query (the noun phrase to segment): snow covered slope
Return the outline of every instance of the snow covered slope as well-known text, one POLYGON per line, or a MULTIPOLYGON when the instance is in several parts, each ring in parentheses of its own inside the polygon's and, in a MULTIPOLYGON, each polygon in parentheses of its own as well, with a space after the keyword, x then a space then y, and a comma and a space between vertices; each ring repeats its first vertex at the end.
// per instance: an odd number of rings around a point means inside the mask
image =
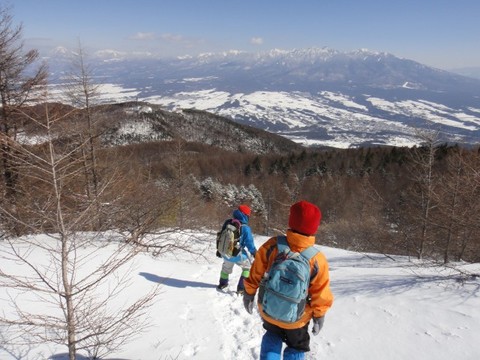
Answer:
MULTIPOLYGON (((381 255, 356 253, 337 249, 321 247, 330 263, 331 286, 335 297, 334 305, 327 315, 324 328, 318 336, 312 338, 311 351, 305 358, 341 360, 360 359, 381 360, 388 359, 449 360, 454 359, 471 360, 480 358, 480 349, 476 344, 480 326, 480 280, 476 278, 459 278, 452 269, 438 266, 425 266, 401 257, 388 258, 381 255)), ((190 235, 188 242, 200 256, 179 252, 155 258, 140 253, 126 273, 132 284, 118 297, 125 301, 133 300, 160 282, 162 291, 153 307, 149 309, 148 317, 151 327, 139 337, 132 337, 129 342, 104 359, 145 360, 172 359, 186 360, 191 359, 202 360, 221 359, 249 360, 258 359, 260 342, 263 332, 258 312, 250 315, 244 310, 242 299, 234 295, 220 293, 215 290, 222 262, 214 256, 214 233, 197 233, 175 234, 175 238, 184 240, 190 235)), ((49 359, 63 360, 66 348, 45 345, 38 347, 10 347, 5 341, 0 348, 0 360, 19 359, 49 359)), ((14 295, 14 289, 0 288, 0 306, 7 314, 12 304, 6 294, 14 295)), ((455 264, 464 271, 480 272, 480 265, 455 264)), ((31 310, 44 311, 43 302, 29 302, 31 310)), ((2 271, 9 271, 15 264, 2 260, 2 271)), ((36 250, 29 255, 32 261, 40 260, 41 254, 36 250)), ((267 237, 255 236, 257 246, 266 241, 267 237)), ((240 275, 240 269, 236 268, 232 277, 234 283, 240 275)), ((14 334, 11 329, 3 334, 4 339, 14 334)), ((106 255, 112 250, 106 247, 101 250, 106 255)), ((0 242, 0 248, 7 245, 0 242)))

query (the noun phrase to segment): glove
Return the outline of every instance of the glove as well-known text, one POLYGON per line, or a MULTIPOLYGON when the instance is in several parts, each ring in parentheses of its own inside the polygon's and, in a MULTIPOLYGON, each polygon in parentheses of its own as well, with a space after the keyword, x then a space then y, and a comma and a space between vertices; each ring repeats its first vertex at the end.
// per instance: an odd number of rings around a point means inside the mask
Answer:
POLYGON ((321 317, 314 317, 313 319, 313 323, 312 334, 314 335, 318 335, 323 326, 324 322, 324 318, 323 316, 321 317))
POLYGON ((251 295, 244 292, 243 299, 244 306, 246 310, 249 314, 253 314, 254 299, 255 295, 251 295))
POLYGON ((218 258, 222 258, 222 255, 217 251, 216 250, 216 255, 218 258))

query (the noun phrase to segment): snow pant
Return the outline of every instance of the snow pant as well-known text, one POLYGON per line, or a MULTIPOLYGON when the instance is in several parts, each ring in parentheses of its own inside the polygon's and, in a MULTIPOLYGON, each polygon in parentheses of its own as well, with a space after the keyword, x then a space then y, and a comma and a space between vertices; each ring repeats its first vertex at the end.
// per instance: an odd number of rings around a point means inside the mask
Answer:
POLYGON ((229 276, 233 271, 234 265, 240 266, 242 269, 242 273, 237 285, 237 291, 243 291, 244 287, 243 280, 249 277, 251 264, 248 259, 243 261, 235 263, 225 260, 223 262, 221 271, 220 276, 220 285, 228 284, 229 280, 229 276))
POLYGON ((301 328, 295 329, 283 329, 264 321, 263 327, 267 330, 262 339, 260 355, 260 360, 281 360, 281 355, 283 342, 288 344, 283 353, 283 360, 301 360, 305 359, 305 352, 310 351, 309 345, 310 341, 310 337, 308 333, 308 324, 301 328))

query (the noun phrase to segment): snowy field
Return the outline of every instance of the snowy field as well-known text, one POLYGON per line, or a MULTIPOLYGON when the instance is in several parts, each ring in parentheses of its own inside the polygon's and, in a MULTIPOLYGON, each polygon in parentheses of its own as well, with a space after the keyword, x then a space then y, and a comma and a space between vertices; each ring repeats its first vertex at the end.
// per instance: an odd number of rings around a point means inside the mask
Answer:
MULTIPOLYGON (((470 278, 460 282, 452 269, 435 266, 419 266, 405 258, 391 259, 382 255, 362 254, 336 249, 321 247, 330 263, 331 287, 335 297, 334 305, 327 314, 324 328, 318 336, 312 337, 311 350, 306 359, 369 360, 448 360, 480 360, 480 347, 477 342, 480 331, 480 278, 470 278)), ((197 234, 191 245, 202 256, 181 252, 155 258, 147 254, 139 254, 128 269, 131 285, 121 297, 133 300, 160 282, 161 291, 148 316, 151 327, 102 360, 143 360, 195 359, 202 360, 243 360, 258 359, 261 339, 263 332, 258 312, 251 316, 244 310, 242 300, 234 294, 219 293, 215 290, 222 261, 214 256, 214 234, 197 234)), ((5 343, 0 343, 0 359, 47 359, 64 360, 67 348, 46 344, 39 347, 10 347, 5 343)), ((0 307, 5 315, 11 310, 6 288, 0 288, 0 307)), ((457 266, 466 271, 480 273, 480 264, 457 266)), ((9 271, 15 264, 1 259, 0 270, 9 271)), ((231 283, 232 289, 240 275, 240 268, 235 268, 231 283)), ((266 241, 266 237, 256 236, 257 246, 266 241)), ((28 305, 42 311, 42 302, 28 305)), ((0 250, 5 250, 6 243, 0 241, 0 250)), ((7 333, 0 333, 0 339, 8 337, 7 333)), ((106 247, 102 251, 109 252, 112 248, 106 247)))

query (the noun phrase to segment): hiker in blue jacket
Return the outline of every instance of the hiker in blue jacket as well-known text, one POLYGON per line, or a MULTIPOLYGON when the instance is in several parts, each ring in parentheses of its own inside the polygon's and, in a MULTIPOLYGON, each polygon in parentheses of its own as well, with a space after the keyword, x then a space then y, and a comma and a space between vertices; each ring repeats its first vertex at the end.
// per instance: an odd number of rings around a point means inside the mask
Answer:
MULTIPOLYGON (((246 205, 241 205, 233 211, 233 218, 238 220, 241 224, 239 241, 240 251, 237 255, 232 257, 220 256, 224 259, 220 275, 219 285, 217 287, 218 290, 222 290, 228 287, 229 281, 229 276, 233 271, 234 265, 239 265, 242 269, 242 273, 237 285, 237 294, 243 294, 244 290, 244 279, 248 278, 252 261, 248 253, 254 258, 257 250, 255 246, 251 230, 248 224, 251 211, 250 207, 246 205)), ((229 221, 228 219, 223 225, 222 230, 225 228, 229 221)))

